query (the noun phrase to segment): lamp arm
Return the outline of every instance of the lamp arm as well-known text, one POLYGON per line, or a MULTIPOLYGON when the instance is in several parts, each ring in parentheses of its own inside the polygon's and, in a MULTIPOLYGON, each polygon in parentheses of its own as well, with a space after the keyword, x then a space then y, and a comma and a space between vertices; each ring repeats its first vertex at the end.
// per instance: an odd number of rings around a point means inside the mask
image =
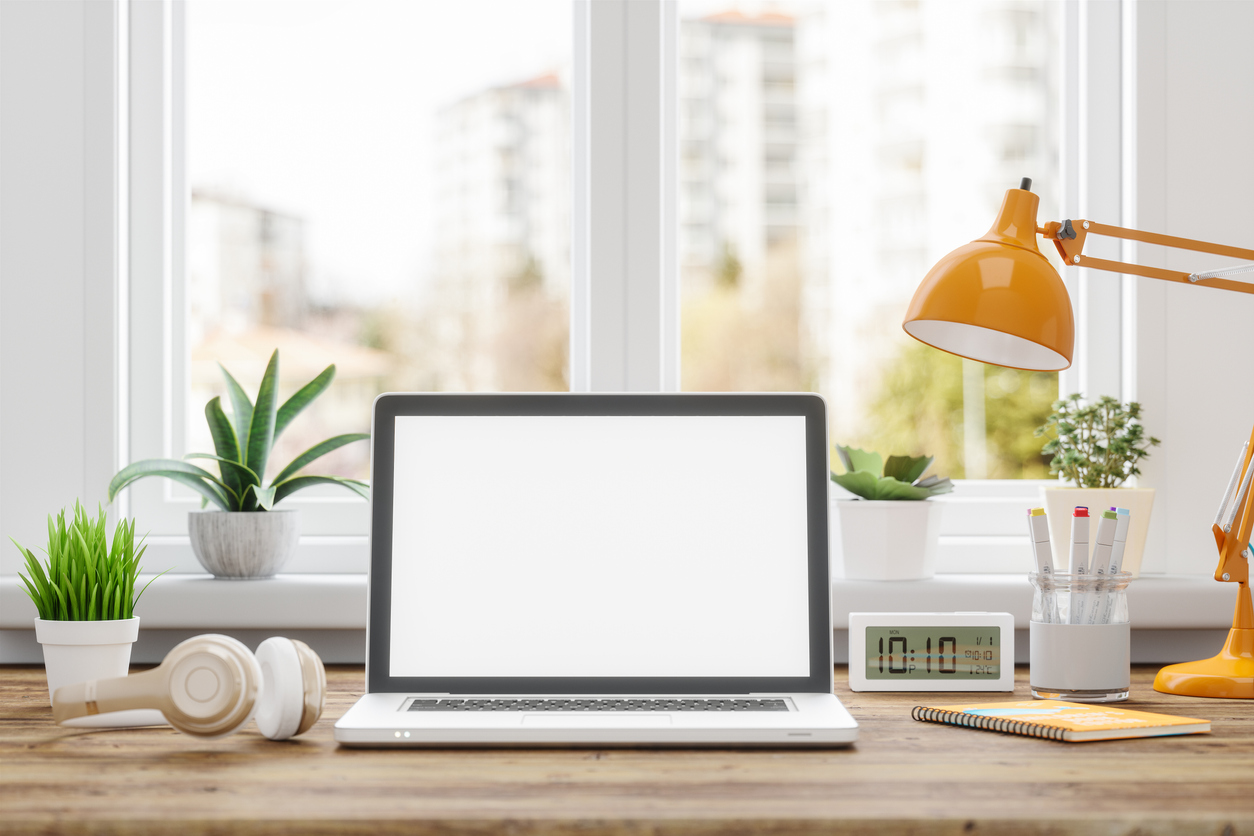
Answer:
MULTIPOLYGON (((1209 277, 1205 274, 1190 273, 1090 257, 1082 253, 1088 233, 1137 241, 1163 246, 1208 253, 1254 261, 1254 250, 1147 232, 1083 220, 1068 221, 1050 222, 1036 231, 1044 237, 1053 240, 1065 264, 1189 284, 1193 284, 1254 294, 1254 284, 1220 277, 1209 277)), ((1226 274, 1236 271, 1254 270, 1254 264, 1220 271, 1226 274)))
POLYGON ((1250 546, 1251 531, 1254 526, 1254 489, 1249 485, 1254 474, 1254 431, 1238 462, 1238 468, 1244 470, 1240 480, 1242 487, 1233 499, 1234 506, 1229 512, 1232 524, 1222 527, 1218 524, 1212 527, 1220 554, 1220 559, 1214 577, 1216 581, 1238 583, 1238 596, 1233 622, 1233 629, 1254 630, 1254 604, 1251 600, 1249 589, 1249 567, 1250 557, 1246 556, 1250 546))
MULTIPOLYGON (((1254 270, 1254 263, 1201 273, 1189 273, 1084 256, 1083 250, 1087 236, 1092 234, 1254 261, 1254 250, 1147 232, 1084 220, 1066 220, 1061 222, 1050 222, 1035 231, 1053 241, 1065 264, 1188 284, 1194 284, 1254 294, 1254 283, 1228 280, 1225 276, 1254 270)), ((1244 588, 1249 583, 1249 559, 1245 555, 1254 521, 1254 431, 1239 460, 1232 487, 1240 486, 1231 501, 1225 496, 1220 520, 1212 528, 1221 557, 1215 573, 1215 580, 1240 583, 1244 588)), ((1254 628, 1254 610, 1250 608, 1248 594, 1239 597, 1235 627, 1254 628)))
MULTIPOLYGON (((1238 463, 1241 470, 1240 486, 1233 500, 1234 505, 1228 512, 1229 525, 1216 524, 1213 529, 1220 554, 1220 560, 1215 573, 1215 579, 1221 581, 1249 583, 1249 559, 1242 554, 1250 545, 1251 532, 1254 527, 1254 489, 1250 486, 1254 473, 1254 431, 1238 463)), ((1253 623, 1243 626, 1254 627, 1253 623)))

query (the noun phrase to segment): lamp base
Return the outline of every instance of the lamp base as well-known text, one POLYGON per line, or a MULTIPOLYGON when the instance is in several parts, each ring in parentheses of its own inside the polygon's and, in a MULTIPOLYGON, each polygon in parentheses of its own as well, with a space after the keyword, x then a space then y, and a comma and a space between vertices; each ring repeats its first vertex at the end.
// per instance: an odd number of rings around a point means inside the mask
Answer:
POLYGON ((1156 691, 1181 695, 1214 698, 1254 699, 1254 630, 1233 627, 1230 631, 1227 641, 1219 654, 1209 659, 1170 665, 1160 670, 1155 679, 1153 687, 1156 691))

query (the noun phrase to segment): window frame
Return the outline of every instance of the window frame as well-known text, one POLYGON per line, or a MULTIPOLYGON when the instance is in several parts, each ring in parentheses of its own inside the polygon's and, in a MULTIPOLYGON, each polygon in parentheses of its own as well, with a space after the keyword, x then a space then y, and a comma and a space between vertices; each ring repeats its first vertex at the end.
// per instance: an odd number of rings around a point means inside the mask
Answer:
MULTIPOLYGON (((137 55, 128 48, 131 10, 171 0, 104 0, 83 4, 0 4, 5 45, 0 62, 17 95, 2 98, 5 224, 0 230, 0 333, 7 349, 0 384, 0 474, 0 527, 5 535, 37 548, 45 515, 78 497, 89 507, 105 500, 103 488, 121 463, 130 461, 132 349, 138 345, 131 328, 130 244, 131 188, 145 182, 129 173, 129 73, 137 55)), ((1160 488, 1150 538, 1139 588, 1145 596, 1134 634, 1134 660, 1164 662, 1201 658, 1221 642, 1230 621, 1232 589, 1211 579, 1214 563, 1205 527, 1184 520, 1207 517, 1180 500, 1222 488, 1231 470, 1227 438, 1245 439, 1252 400, 1241 393, 1200 430, 1194 413, 1222 382, 1225 367, 1210 360, 1233 355, 1232 333, 1214 330, 1215 302, 1151 280, 1123 277, 1121 395, 1142 401, 1189 445, 1167 444, 1146 465, 1146 481, 1160 488), (1176 339, 1169 363, 1165 341, 1176 339)), ((1079 69, 1078 32, 1086 26, 1089 49, 1119 50, 1121 223, 1195 237, 1239 240, 1248 215, 1224 190, 1234 166, 1249 168, 1238 130, 1201 137, 1194 125, 1205 120, 1205 85, 1246 90, 1248 51, 1219 53, 1213 66, 1194 57, 1214 54, 1214 22, 1248 21, 1250 10, 1233 4, 1190 15, 1162 4, 1100 4, 1064 0, 1069 22, 1064 41, 1071 100, 1083 85, 1109 83, 1079 69), (1109 5, 1122 9, 1122 27, 1089 19, 1109 5), (1190 204, 1187 219, 1171 214, 1173 200, 1190 204)), ((350 574, 294 574, 259 583, 207 584, 192 561, 185 535, 153 535, 145 564, 157 572, 172 565, 164 556, 180 550, 189 560, 145 594, 145 632, 136 660, 153 663, 189 631, 228 630, 253 644, 275 629, 308 641, 329 661, 360 662, 364 628, 365 564, 353 569, 351 552, 365 537, 312 538, 326 546, 317 560, 298 556, 297 565, 350 574)), ((944 564, 934 580, 888 586, 836 580, 833 595, 864 610, 872 587, 892 606, 987 610, 1010 604, 1009 589, 1028 589, 1010 575, 954 574, 944 564)), ((18 551, 0 551, 0 661, 37 664, 42 657, 29 625, 35 611, 18 583, 18 551)), ((1074 202, 1079 135, 1073 108, 1069 131, 1069 208, 1074 202)), ((1127 260, 1166 264, 1166 259, 1132 245, 1127 260)), ((127 513, 125 495, 109 514, 127 513)))
MULTIPOLYGON (((679 391, 679 297, 677 189, 678 141, 678 5, 676 0, 573 0, 571 391, 679 391)), ((131 264, 126 312, 120 461, 172 456, 183 448, 189 371, 182 325, 187 315, 183 230, 190 195, 184 174, 185 8, 180 0, 129 3, 129 246, 131 264)), ((1098 5, 1066 0, 1061 34, 1064 72, 1061 203, 1119 223, 1121 134, 1100 121, 1120 112, 1120 14, 1098 5), (1102 57, 1114 54, 1114 75, 1102 57)), ((940 572, 1020 571, 1022 535, 1011 528, 1007 510, 1031 503, 1048 480, 958 480, 953 496, 938 500, 948 506, 938 565, 940 572)), ((1128 337, 1106 326, 1123 318, 1122 283, 1080 272, 1063 274, 1076 306, 1078 336, 1075 366, 1060 375, 1060 391, 1120 395, 1128 337)), ((305 509, 302 538, 289 572, 364 572, 368 563, 369 506, 358 498, 338 495, 290 497, 288 507, 305 509)), ((178 572, 199 572, 186 535, 186 514, 201 507, 199 498, 166 480, 148 479, 129 487, 122 513, 146 519, 155 556, 178 572)))
MULTIPOLYGON (((189 311, 186 291, 185 224, 191 195, 185 173, 185 66, 186 62, 185 5, 177 0, 130 3, 129 165, 131 170, 129 247, 132 254, 129 282, 129 390, 122 395, 130 410, 122 429, 131 462, 146 458, 178 458, 185 447, 185 429, 189 418, 186 394, 191 374, 184 327, 189 311)), ((369 504, 357 497, 309 492, 286 500, 287 507, 311 512, 302 515, 302 539, 292 570, 300 572, 365 571, 369 504)), ((156 535, 149 538, 154 552, 177 572, 200 572, 186 534, 188 513, 201 509, 200 497, 164 479, 145 479, 127 488, 123 514, 143 517, 156 535)))

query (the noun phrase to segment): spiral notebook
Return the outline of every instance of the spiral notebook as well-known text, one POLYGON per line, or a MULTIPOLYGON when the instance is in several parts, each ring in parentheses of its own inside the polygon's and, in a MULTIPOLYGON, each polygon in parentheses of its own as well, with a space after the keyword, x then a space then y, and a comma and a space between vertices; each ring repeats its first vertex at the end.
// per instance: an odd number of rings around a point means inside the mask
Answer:
POLYGON ((1083 742, 1112 739, 1206 733, 1210 732, 1210 722, 1206 720, 1119 708, 1106 705, 1082 704, 1050 700, 1018 701, 945 706, 915 706, 910 715, 917 720, 1069 742, 1083 742))

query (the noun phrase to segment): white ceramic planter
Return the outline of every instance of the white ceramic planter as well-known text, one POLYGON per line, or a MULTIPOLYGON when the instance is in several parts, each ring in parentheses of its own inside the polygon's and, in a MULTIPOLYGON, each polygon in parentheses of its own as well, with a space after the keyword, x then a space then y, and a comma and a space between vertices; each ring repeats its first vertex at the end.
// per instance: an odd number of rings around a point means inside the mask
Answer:
MULTIPOLYGON (((50 706, 53 693, 62 686, 93 680, 124 676, 128 674, 132 645, 138 636, 140 618, 135 617, 124 620, 92 621, 47 621, 35 618, 36 639, 42 646, 48 683, 50 706)), ((160 711, 141 709, 75 718, 64 725, 76 727, 117 727, 161 724, 166 721, 160 711)))
POLYGON ((194 511, 189 513, 189 533, 194 553, 201 564, 218 579, 252 579, 273 577, 288 561, 294 552, 299 536, 299 513, 296 509, 262 512, 194 511))
POLYGON ((910 580, 931 578, 935 574, 942 505, 927 500, 911 501, 875 501, 856 499, 833 499, 835 512, 832 516, 845 579, 854 580, 910 580))
POLYGON ((1069 549, 1072 512, 1076 506, 1087 506, 1090 510, 1089 544, 1091 551, 1095 541, 1097 524, 1102 512, 1112 507, 1122 507, 1130 510, 1131 516, 1122 569, 1134 578, 1139 576, 1154 499, 1154 488, 1059 488, 1041 488, 1042 500, 1048 516, 1055 571, 1065 572, 1069 563, 1069 549))

